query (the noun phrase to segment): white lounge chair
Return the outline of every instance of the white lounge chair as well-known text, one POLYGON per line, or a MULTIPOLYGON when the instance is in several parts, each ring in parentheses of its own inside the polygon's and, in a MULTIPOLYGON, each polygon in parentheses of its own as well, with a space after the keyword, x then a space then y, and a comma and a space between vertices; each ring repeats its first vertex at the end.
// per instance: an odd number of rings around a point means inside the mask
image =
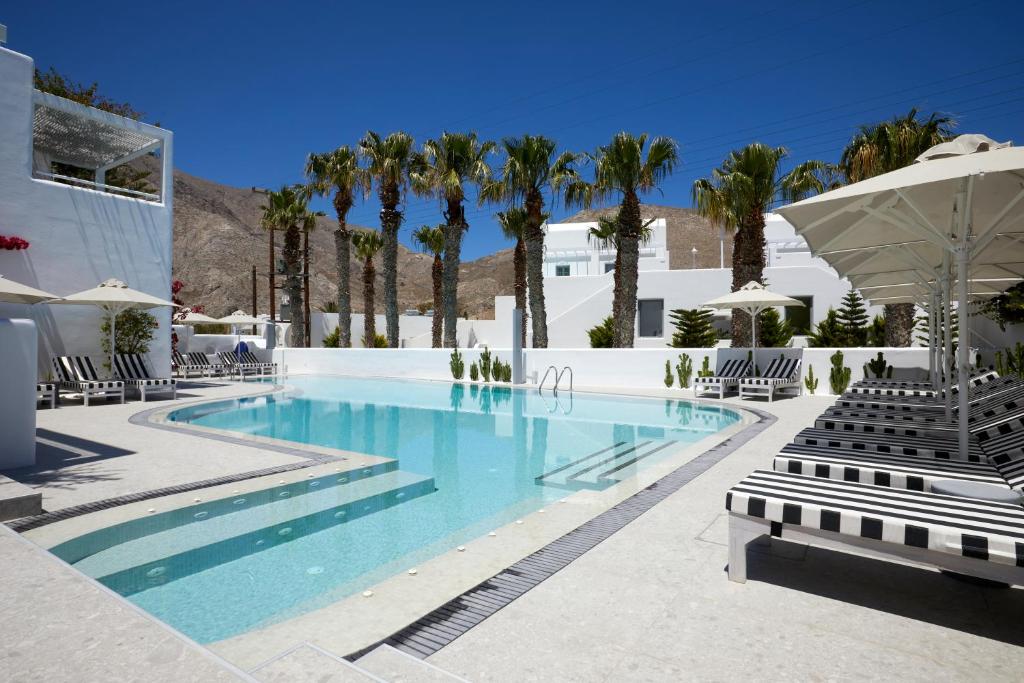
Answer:
POLYGON ((82 394, 85 406, 89 406, 90 398, 94 396, 119 396, 123 404, 125 399, 123 382, 115 379, 99 379, 90 358, 86 356, 62 356, 53 358, 54 369, 59 381, 60 389, 82 394))
POLYGON ((919 564, 1011 584, 1024 584, 1024 508, 1020 505, 838 481, 758 469, 727 492, 726 507, 730 515, 728 575, 731 581, 746 582, 746 547, 752 541, 767 534, 785 540, 882 559, 919 564))
POLYGON ((226 366, 220 363, 211 363, 207 354, 196 351, 188 353, 187 357, 193 367, 198 368, 208 377, 219 377, 230 373, 230 369, 226 366))
POLYGON ((116 354, 114 361, 116 375, 124 381, 126 385, 138 389, 142 401, 146 402, 147 394, 158 393, 171 393, 172 399, 176 398, 176 378, 154 377, 147 369, 144 358, 139 354, 116 354))
POLYGON ((56 383, 37 383, 37 401, 49 402, 49 406, 51 409, 56 408, 58 392, 56 383))
POLYGON ((172 373, 183 379, 188 379, 192 377, 203 377, 207 375, 207 370, 190 362, 188 357, 178 351, 172 351, 172 373))
POLYGON ((750 377, 742 379, 739 384, 739 397, 767 397, 770 403, 773 399, 775 393, 795 388, 798 396, 801 392, 801 386, 800 374, 801 358, 785 358, 781 356, 779 358, 772 360, 764 373, 761 377, 750 377))
POLYGON ((720 400, 729 391, 738 387, 741 378, 749 373, 751 361, 743 359, 730 359, 719 367, 715 375, 708 377, 695 377, 694 382, 695 395, 712 392, 717 393, 720 400))
POLYGON ((262 367, 264 374, 277 374, 277 364, 273 362, 260 361, 251 350, 241 351, 241 362, 262 367))
POLYGON ((235 352, 219 352, 218 355, 222 363, 228 370, 229 374, 237 374, 243 381, 246 376, 253 375, 259 376, 264 374, 264 369, 263 364, 257 363, 253 364, 242 361, 240 353, 236 356, 235 352))

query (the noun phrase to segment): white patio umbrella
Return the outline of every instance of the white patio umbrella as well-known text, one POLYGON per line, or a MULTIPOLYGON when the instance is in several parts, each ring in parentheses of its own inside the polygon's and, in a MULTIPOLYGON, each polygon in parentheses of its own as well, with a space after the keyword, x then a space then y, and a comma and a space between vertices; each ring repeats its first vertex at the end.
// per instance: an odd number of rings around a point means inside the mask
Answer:
POLYGON ((723 309, 736 309, 744 311, 751 316, 752 332, 752 348, 755 355, 757 346, 756 321, 757 314, 766 309, 783 306, 806 306, 803 302, 786 296, 769 291, 761 284, 751 281, 738 290, 704 303, 703 306, 710 308, 723 309))
POLYGON ((240 344, 240 336, 237 331, 237 326, 242 325, 254 325, 263 326, 268 324, 268 321, 260 319, 245 313, 238 309, 234 313, 214 321, 223 324, 228 324, 232 326, 232 332, 237 337, 235 350, 236 358, 239 354, 238 348, 240 344))
POLYGON ((110 368, 114 369, 114 355, 116 351, 116 316, 124 311, 131 309, 149 309, 163 306, 178 307, 174 302, 159 298, 128 287, 124 282, 111 278, 94 288, 69 295, 61 299, 52 300, 48 303, 71 305, 89 305, 98 307, 111 316, 110 345, 111 349, 110 368))
POLYGON ((174 320, 175 324, 193 325, 202 324, 220 324, 222 321, 204 314, 190 310, 182 316, 174 320))
POLYGON ((8 279, 0 274, 0 302, 4 303, 25 304, 33 304, 45 301, 51 301, 61 298, 49 293, 8 279))
MULTIPOLYGON (((1005 146, 982 136, 958 137, 954 144, 944 143, 919 156, 919 163, 804 200, 778 210, 807 242, 813 253, 826 259, 842 275, 846 274, 845 266, 853 251, 875 252, 885 250, 906 255, 922 272, 941 273, 948 284, 950 268, 955 261, 962 341, 958 355, 959 385, 966 389, 969 372, 969 335, 967 310, 972 262, 1001 266, 1024 263, 1024 149, 1005 146)), ((961 453, 967 453, 967 390, 959 392, 961 453)), ((1014 283, 1006 280, 1004 289, 1014 283)))

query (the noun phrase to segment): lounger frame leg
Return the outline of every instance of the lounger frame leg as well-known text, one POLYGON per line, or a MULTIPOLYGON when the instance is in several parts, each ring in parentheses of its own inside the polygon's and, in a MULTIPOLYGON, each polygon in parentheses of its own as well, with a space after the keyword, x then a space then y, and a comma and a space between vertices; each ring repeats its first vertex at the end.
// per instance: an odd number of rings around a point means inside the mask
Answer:
POLYGON ((729 543, 728 576, 729 580, 739 583, 746 583, 746 571, 747 547, 750 542, 771 532, 771 524, 767 520, 759 519, 739 514, 731 513, 729 517, 729 543))

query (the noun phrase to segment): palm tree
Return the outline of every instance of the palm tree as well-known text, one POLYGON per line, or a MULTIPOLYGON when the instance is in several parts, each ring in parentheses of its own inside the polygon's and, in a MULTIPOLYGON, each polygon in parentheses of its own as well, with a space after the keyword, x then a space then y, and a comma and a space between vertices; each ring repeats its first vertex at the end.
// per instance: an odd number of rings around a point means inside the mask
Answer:
MULTIPOLYGON (((910 165, 927 149, 952 137, 952 128, 957 124, 950 118, 933 113, 926 119, 919 119, 917 109, 911 109, 908 115, 861 128, 842 152, 838 167, 849 182, 856 182, 910 165)), ((885 304, 885 342, 887 346, 910 346, 912 339, 915 307, 913 303, 885 304)))
POLYGON ((285 281, 283 289, 288 296, 291 322, 289 330, 289 345, 295 347, 303 346, 305 338, 303 283, 301 263, 302 259, 302 235, 315 227, 316 218, 324 214, 320 212, 309 212, 308 205, 310 195, 307 187, 299 185, 281 187, 281 190, 267 193, 267 204, 262 207, 263 215, 260 223, 266 228, 273 230, 282 230, 284 234, 283 256, 285 281))
POLYGON ((409 165, 413 154, 414 139, 405 132, 394 132, 383 138, 373 131, 369 131, 359 143, 360 155, 368 160, 366 172, 376 186, 381 204, 380 218, 383 247, 384 289, 386 330, 389 348, 398 347, 398 295, 397 272, 398 233, 404 214, 398 207, 403 198, 408 182, 409 165))
POLYGON ((376 271, 373 261, 374 257, 384 248, 384 240, 380 232, 372 230, 359 230, 352 235, 352 240, 357 256, 363 263, 364 313, 364 333, 363 342, 365 347, 374 349, 376 337, 375 316, 375 283, 376 271))
POLYGON ((648 146, 648 134, 636 136, 622 131, 613 137, 611 143, 588 155, 595 165, 595 178, 592 184, 577 182, 566 188, 567 201, 589 204, 595 200, 605 200, 613 196, 620 198, 620 207, 615 222, 616 266, 615 279, 616 287, 613 295, 614 347, 633 347, 635 325, 640 244, 643 237, 644 224, 641 213, 639 196, 657 188, 671 174, 679 160, 677 143, 669 137, 654 137, 648 146))
POLYGON ((442 348, 442 318, 443 294, 442 289, 444 270, 444 265, 442 258, 445 248, 445 225, 440 225, 433 227, 424 225, 413 233, 413 239, 427 252, 433 254, 432 275, 434 315, 432 321, 432 348, 442 348))
MULTIPOLYGON (((496 214, 503 233, 507 239, 515 241, 513 256, 515 306, 522 312, 521 325, 521 343, 525 348, 528 317, 526 309, 527 289, 527 256, 525 240, 526 236, 527 212, 525 208, 519 207, 513 207, 496 214)), ((548 214, 542 214, 542 223, 548 219, 548 214)))
MULTIPOLYGON (((771 147, 762 143, 753 143, 741 149, 732 151, 710 177, 699 179, 693 183, 692 194, 699 214, 733 231, 732 292, 751 281, 763 282, 765 240, 764 236, 765 214, 777 199, 793 201, 823 190, 822 175, 829 166, 822 161, 806 161, 785 174, 781 174, 781 162, 788 155, 785 147, 771 147)), ((751 341, 751 321, 747 315, 734 315, 732 321, 732 346, 749 346, 751 341)))
POLYGON ((510 205, 523 206, 528 214, 525 231, 528 295, 533 334, 533 348, 546 348, 548 341, 545 303, 543 290, 544 224, 544 192, 549 189, 554 197, 567 184, 578 182, 580 178, 575 166, 578 156, 567 151, 555 157, 556 142, 543 136, 525 135, 521 137, 508 137, 501 143, 507 156, 501 170, 501 178, 487 185, 481 193, 481 201, 505 201, 510 205))
POLYGON ((476 133, 455 133, 445 132, 436 140, 429 140, 424 143, 422 152, 415 155, 411 175, 413 190, 423 196, 437 197, 441 201, 446 222, 444 251, 443 298, 444 345, 450 348, 456 346, 457 296, 462 236, 469 226, 465 218, 464 201, 469 184, 483 185, 491 181, 491 170, 485 159, 495 150, 495 142, 478 140, 476 133))
POLYGON ((333 203, 339 227, 334 231, 335 261, 338 284, 337 311, 339 315, 339 347, 351 347, 351 310, 350 259, 352 233, 347 224, 347 214, 353 205, 356 193, 366 193, 368 189, 368 176, 360 166, 357 152, 346 145, 333 151, 310 155, 307 161, 305 172, 312 190, 322 197, 334 192, 333 203))
MULTIPOLYGON (((598 226, 588 230, 587 235, 588 243, 596 242, 600 249, 615 249, 615 259, 613 267, 613 301, 618 300, 619 295, 619 279, 620 267, 619 252, 617 246, 618 220, 617 210, 614 217, 604 216, 598 217, 598 226)), ((640 243, 646 244, 650 241, 653 231, 650 226, 656 220, 652 218, 643 224, 640 243)))

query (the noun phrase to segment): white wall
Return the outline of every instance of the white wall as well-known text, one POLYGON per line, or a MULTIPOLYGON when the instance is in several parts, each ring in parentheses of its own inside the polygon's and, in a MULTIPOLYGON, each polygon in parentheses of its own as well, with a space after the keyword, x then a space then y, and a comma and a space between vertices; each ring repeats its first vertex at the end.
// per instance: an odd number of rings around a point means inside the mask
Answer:
MULTIPOLYGON (((0 251, 0 275, 62 296, 95 286, 109 278, 118 278, 134 288, 162 298, 170 299, 172 223, 171 194, 166 192, 162 204, 31 178, 33 106, 32 101, 33 60, 0 47, 0 234, 21 236, 31 243, 25 251, 0 251)), ((94 307, 40 305, 33 307, 0 304, 0 317, 28 317, 35 320, 40 330, 39 374, 47 375, 51 355, 78 354, 101 356, 100 312, 94 307)), ((168 374, 170 361, 170 310, 154 308, 153 312, 160 324, 150 348, 149 360, 157 374, 168 374)), ((164 154, 170 156, 170 141, 164 154)))
MULTIPOLYGON (((549 349, 524 349, 524 370, 528 384, 536 384, 550 365, 560 370, 565 366, 572 367, 574 386, 664 389, 665 360, 674 367, 683 353, 690 357, 695 377, 706 355, 713 370, 729 359, 747 357, 748 349, 737 348, 681 349, 549 349)), ((274 349, 274 358, 285 372, 292 374, 325 374, 363 376, 383 376, 441 380, 452 380, 449 368, 449 349, 282 349, 274 349)), ((927 349, 859 349, 843 349, 845 367, 852 368, 851 382, 864 378, 862 365, 882 350, 886 361, 897 369, 895 377, 926 378, 928 363, 927 349)), ((819 382, 816 395, 830 394, 829 380, 830 358, 836 349, 788 349, 757 349, 756 362, 762 371, 779 355, 802 358, 802 380, 812 365, 819 382)), ((470 363, 478 360, 481 349, 463 349, 467 380, 470 363)), ((511 362, 511 351, 506 348, 491 348, 492 354, 505 361, 511 362)))
MULTIPOLYGON (((545 234, 544 277, 556 277, 557 265, 568 265, 570 276, 599 275, 605 273, 605 264, 615 264, 615 249, 601 249, 599 244, 588 239, 589 229, 598 227, 598 222, 581 222, 577 223, 549 223, 544 226, 545 234)), ((669 253, 667 249, 667 225, 665 219, 659 217, 648 226, 651 232, 650 240, 640 246, 640 258, 638 266, 641 271, 654 270, 667 270, 669 266, 669 253)))

